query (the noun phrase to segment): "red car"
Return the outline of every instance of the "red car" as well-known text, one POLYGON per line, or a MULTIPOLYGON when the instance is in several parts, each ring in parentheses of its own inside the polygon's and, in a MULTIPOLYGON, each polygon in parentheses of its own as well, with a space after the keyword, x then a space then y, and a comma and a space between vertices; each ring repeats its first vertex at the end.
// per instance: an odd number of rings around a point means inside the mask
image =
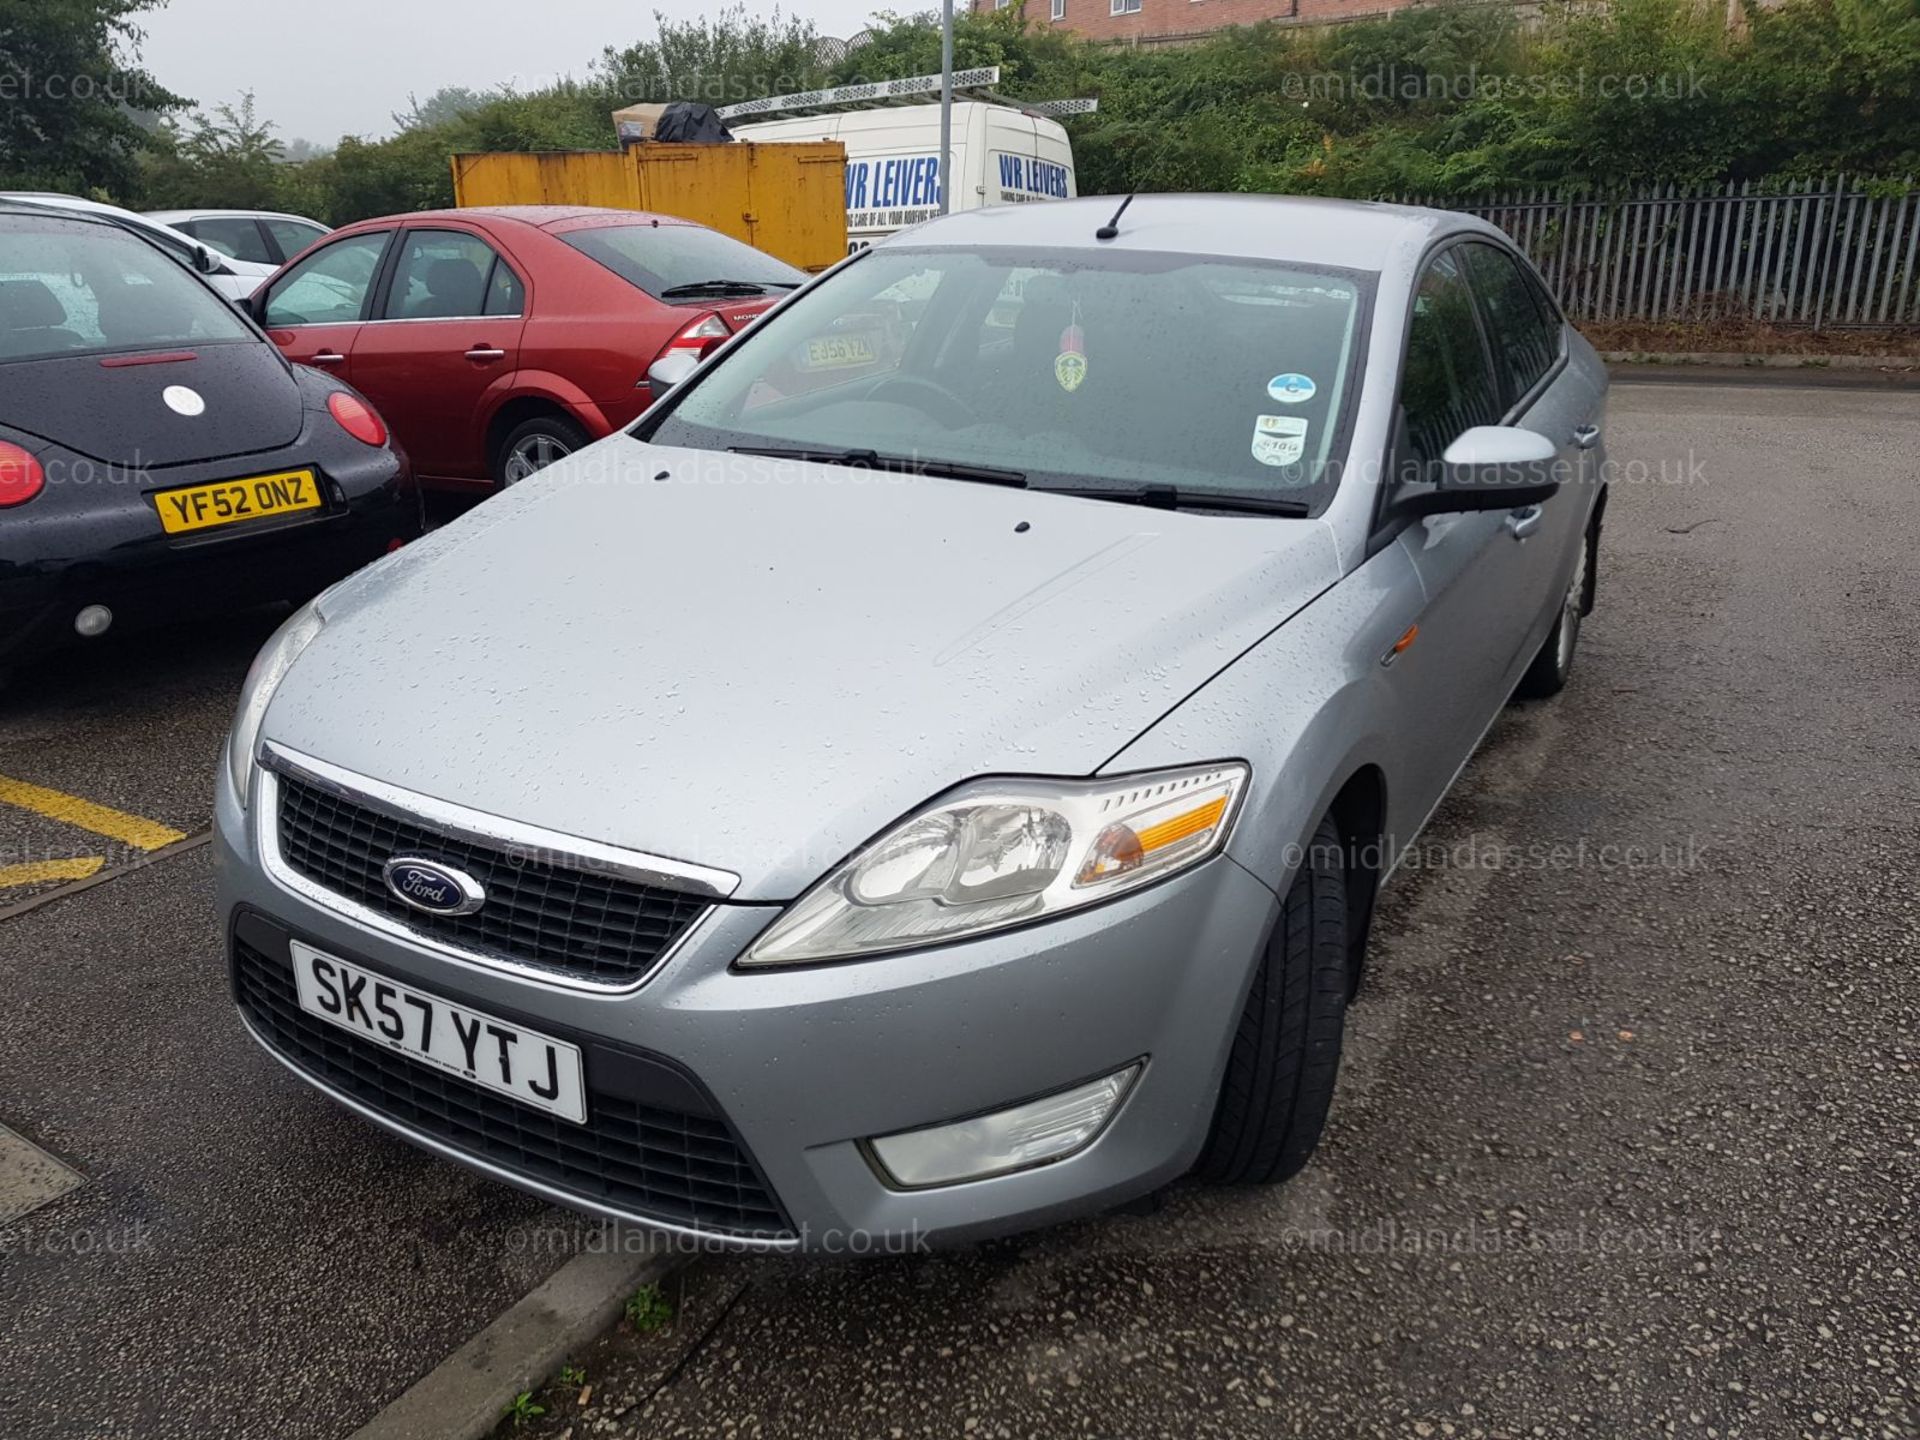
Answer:
POLYGON ((651 400, 645 377, 650 364, 672 350, 700 353, 728 337, 809 277, 803 272, 716 231, 674 217, 586 207, 504 207, 427 212, 364 221, 332 232, 265 282, 247 305, 288 359, 320 367, 366 395, 389 421, 422 482, 467 490, 509 484, 636 419, 651 400))

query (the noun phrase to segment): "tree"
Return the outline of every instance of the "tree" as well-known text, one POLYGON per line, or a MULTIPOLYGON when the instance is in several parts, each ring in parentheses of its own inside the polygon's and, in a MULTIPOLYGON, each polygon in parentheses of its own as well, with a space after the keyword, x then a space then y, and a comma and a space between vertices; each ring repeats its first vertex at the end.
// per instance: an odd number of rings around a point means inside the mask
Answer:
POLYGON ((210 114, 195 112, 186 128, 165 121, 153 138, 142 189, 145 202, 156 207, 277 209, 281 182, 278 172, 286 150, 273 133, 274 127, 257 116, 254 95, 248 91, 237 106, 220 104, 210 114))
POLYGON ((409 91, 409 109, 404 112, 392 112, 392 119, 396 129, 404 131, 435 127, 457 119, 481 107, 505 91, 478 92, 468 87, 455 85, 443 87, 434 92, 423 102, 409 91))
POLYGON ((188 103, 165 88, 137 62, 138 48, 144 37, 136 20, 165 0, 0 0, 0 187, 122 194, 136 182, 136 157, 148 141, 138 115, 163 115, 188 103))
POLYGON ((815 88, 826 72, 819 58, 820 37, 812 23, 774 9, 766 18, 750 15, 742 2, 695 21, 679 22, 656 11, 657 36, 620 48, 606 47, 595 70, 594 81, 618 105, 691 99, 717 106, 753 98, 815 88))

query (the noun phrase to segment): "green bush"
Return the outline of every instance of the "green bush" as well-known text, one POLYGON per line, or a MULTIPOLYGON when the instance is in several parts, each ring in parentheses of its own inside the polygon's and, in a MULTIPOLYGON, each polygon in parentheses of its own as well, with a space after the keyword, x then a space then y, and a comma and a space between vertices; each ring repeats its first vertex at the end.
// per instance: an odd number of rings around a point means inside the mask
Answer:
MULTIPOLYGON (((1506 187, 1624 187, 1651 183, 1771 180, 1841 171, 1897 182, 1920 168, 1920 9, 1915 0, 1743 0, 1731 26, 1721 0, 1550 0, 1547 12, 1525 23, 1502 4, 1442 3, 1330 28, 1259 24, 1179 47, 1100 46, 1027 21, 1020 5, 958 19, 956 65, 1002 67, 1001 92, 1016 98, 1099 97, 1099 112, 1068 121, 1083 193, 1168 190, 1460 196, 1506 187)), ((10 152, 1 177, 13 185, 80 185, 135 204, 276 206, 337 222, 452 203, 449 155, 461 151, 609 148, 612 108, 641 99, 694 98, 719 103, 776 91, 937 71, 940 35, 932 15, 878 15, 867 43, 827 66, 810 24, 778 14, 753 19, 738 5, 696 22, 658 21, 653 37, 603 50, 584 78, 530 93, 447 91, 413 104, 387 140, 343 139, 330 154, 289 164, 247 106, 182 123, 154 122, 144 142, 115 115, 97 115, 91 140, 66 139, 35 162, 10 152)), ((75 41, 83 51, 153 0, 57 0, 63 10, 105 10, 109 17, 75 41)), ((28 0, 0 0, 3 17, 28 0)))

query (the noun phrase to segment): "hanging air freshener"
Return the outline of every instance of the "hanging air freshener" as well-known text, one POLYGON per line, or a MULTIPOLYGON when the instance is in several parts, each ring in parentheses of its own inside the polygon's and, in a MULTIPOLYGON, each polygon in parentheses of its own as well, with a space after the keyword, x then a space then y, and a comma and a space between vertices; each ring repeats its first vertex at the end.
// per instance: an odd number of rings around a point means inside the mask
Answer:
POLYGON ((1056 380, 1064 391, 1071 393, 1078 389, 1086 377, 1088 364, 1085 352, 1084 334, 1079 323, 1080 309, 1076 299, 1069 325, 1062 332, 1059 343, 1060 352, 1055 360, 1054 371, 1056 380))

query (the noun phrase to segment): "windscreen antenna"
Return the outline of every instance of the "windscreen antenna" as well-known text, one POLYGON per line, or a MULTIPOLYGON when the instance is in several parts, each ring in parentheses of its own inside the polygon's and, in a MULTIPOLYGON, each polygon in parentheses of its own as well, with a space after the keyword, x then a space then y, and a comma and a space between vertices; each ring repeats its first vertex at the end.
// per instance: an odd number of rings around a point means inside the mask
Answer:
POLYGON ((1105 241, 1117 238, 1119 234, 1118 224, 1122 216, 1135 197, 1130 193, 1122 202, 1110 220, 1095 231, 1095 239, 1105 241))

